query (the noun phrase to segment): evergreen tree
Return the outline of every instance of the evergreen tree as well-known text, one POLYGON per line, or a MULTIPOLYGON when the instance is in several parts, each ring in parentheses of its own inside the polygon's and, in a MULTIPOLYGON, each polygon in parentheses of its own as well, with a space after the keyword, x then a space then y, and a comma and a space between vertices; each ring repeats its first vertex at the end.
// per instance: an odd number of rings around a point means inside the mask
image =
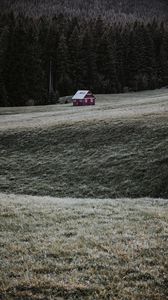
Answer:
POLYGON ((37 104, 41 104, 45 103, 46 96, 45 87, 45 76, 44 72, 42 68, 42 64, 40 56, 40 50, 38 40, 38 33, 36 28, 33 23, 31 24, 30 24, 27 30, 27 44, 28 42, 26 57, 26 61, 27 67, 26 74, 25 74, 28 85, 29 93, 28 92, 29 98, 35 99, 34 100, 36 105, 37 104))
POLYGON ((81 64, 81 78, 82 86, 84 89, 88 89, 93 90, 96 92, 97 92, 99 87, 98 84, 98 77, 96 61, 96 54, 94 41, 93 36, 89 28, 86 28, 86 29, 81 42, 80 58, 81 64))
POLYGON ((56 73, 56 77, 58 89, 60 95, 67 95, 72 91, 71 82, 69 71, 69 58, 67 45, 66 40, 64 34, 62 34, 60 38, 59 45, 57 51, 56 73))
POLYGON ((123 41, 124 41, 123 38, 122 26, 119 25, 116 29, 116 59, 117 63, 116 63, 117 81, 117 92, 121 93, 122 91, 123 93, 123 89, 126 83, 125 82, 124 65, 124 53, 125 49, 123 41))
POLYGON ((7 106, 8 104, 7 97, 7 93, 5 84, 3 76, 4 74, 4 73, 5 55, 7 47, 7 38, 8 32, 6 28, 5 28, 1 30, 0 35, 0 106, 7 106))
POLYGON ((7 93, 4 82, 3 81, 2 74, 0 74, 0 107, 7 106, 8 106, 7 95, 7 93))
POLYGON ((69 70, 71 78, 72 84, 72 91, 74 91, 74 92, 79 88, 80 82, 80 78, 82 70, 80 66, 80 52, 81 48, 80 41, 80 33, 77 27, 76 25, 73 31, 70 36, 68 43, 69 55, 69 70))
POLYGON ((116 47, 115 34, 113 28, 111 27, 106 38, 107 38, 108 41, 107 46, 107 50, 106 61, 104 67, 105 68, 104 71, 106 75, 106 80, 108 80, 108 84, 107 91, 109 93, 116 93, 117 91, 118 84, 117 71, 117 56, 116 51, 117 51, 116 47))
POLYGON ((27 66, 26 55, 28 46, 26 32, 26 28, 23 16, 18 16, 16 24, 14 28, 9 27, 9 41, 8 45, 6 61, 5 70, 5 78, 8 85, 8 93, 10 104, 11 106, 18 105, 24 105, 29 98, 29 90, 28 83, 26 79, 27 66))
POLYGON ((164 31, 166 30, 163 27, 162 30, 162 39, 160 47, 160 75, 162 79, 161 84, 163 86, 168 86, 168 33, 164 31))

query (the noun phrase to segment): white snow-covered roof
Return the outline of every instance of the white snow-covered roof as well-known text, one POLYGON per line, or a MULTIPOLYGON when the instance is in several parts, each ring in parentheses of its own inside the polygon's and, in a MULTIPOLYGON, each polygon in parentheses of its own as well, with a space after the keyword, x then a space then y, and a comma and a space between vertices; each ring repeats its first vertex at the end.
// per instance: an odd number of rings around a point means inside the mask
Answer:
POLYGON ((90 90, 80 90, 76 92, 76 94, 71 98, 74 99, 84 99, 84 98, 87 94, 89 91, 90 90))

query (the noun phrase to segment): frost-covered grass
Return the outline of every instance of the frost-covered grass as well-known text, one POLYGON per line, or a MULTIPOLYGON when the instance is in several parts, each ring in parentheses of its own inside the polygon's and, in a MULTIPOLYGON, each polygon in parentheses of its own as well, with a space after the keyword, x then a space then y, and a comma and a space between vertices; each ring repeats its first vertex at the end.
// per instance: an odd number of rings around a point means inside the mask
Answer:
POLYGON ((73 124, 81 122, 95 121, 123 119, 144 117, 147 115, 160 114, 168 113, 168 89, 162 89, 160 90, 150 91, 112 95, 96 95, 96 106, 73 107, 72 104, 42 106, 26 107, 14 107, 0 108, 0 130, 15 129, 19 130, 29 128, 43 128, 67 124, 73 124))
POLYGON ((0 194, 0 256, 1 260, 0 277, 0 298, 5 300, 12 299, 92 299, 137 300, 168 300, 168 200, 156 199, 95 199, 81 199, 22 196, 0 194))

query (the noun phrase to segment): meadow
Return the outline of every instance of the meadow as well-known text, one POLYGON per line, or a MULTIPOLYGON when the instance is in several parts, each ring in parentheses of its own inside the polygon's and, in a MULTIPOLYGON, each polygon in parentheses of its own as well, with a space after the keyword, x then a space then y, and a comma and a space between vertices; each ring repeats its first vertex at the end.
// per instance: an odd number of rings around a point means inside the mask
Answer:
POLYGON ((92 107, 73 107, 71 103, 39 107, 0 108, 0 256, 1 260, 0 281, 0 299, 74 299, 155 300, 168 299, 168 195, 168 89, 118 95, 97 95, 97 104, 92 107))
POLYGON ((1 228, 0 243, 1 247, 0 294, 0 299, 6 300, 11 299, 51 299, 55 300, 70 299, 82 299, 147 300, 168 300, 168 201, 160 199, 88 199, 57 198, 17 195, 8 195, 0 193, 1 215, 0 222, 1 228))
POLYGON ((98 95, 96 106, 88 107, 73 107, 72 104, 38 107, 2 108, 0 120, 0 151, 1 157, 0 180, 0 191, 8 193, 17 193, 35 195, 45 195, 65 197, 97 197, 101 198, 142 197, 157 197, 168 198, 168 116, 168 89, 159 91, 116 95, 98 95))

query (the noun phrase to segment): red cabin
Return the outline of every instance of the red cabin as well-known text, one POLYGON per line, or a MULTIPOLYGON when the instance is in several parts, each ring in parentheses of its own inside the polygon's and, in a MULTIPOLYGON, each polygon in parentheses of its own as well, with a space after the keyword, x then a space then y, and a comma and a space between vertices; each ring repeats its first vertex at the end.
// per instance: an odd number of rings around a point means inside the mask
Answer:
POLYGON ((73 106, 78 106, 91 105, 95 105, 95 97, 90 91, 86 90, 79 90, 72 98, 73 102, 73 106))

